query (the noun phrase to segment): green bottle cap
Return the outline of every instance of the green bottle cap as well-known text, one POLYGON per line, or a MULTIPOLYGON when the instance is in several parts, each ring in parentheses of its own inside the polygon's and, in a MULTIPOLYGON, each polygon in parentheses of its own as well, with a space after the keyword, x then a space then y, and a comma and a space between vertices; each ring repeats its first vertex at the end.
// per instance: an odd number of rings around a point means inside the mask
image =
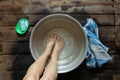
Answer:
POLYGON ((29 27, 30 23, 26 18, 21 18, 18 22, 16 26, 16 32, 19 34, 25 34, 27 31, 29 27))

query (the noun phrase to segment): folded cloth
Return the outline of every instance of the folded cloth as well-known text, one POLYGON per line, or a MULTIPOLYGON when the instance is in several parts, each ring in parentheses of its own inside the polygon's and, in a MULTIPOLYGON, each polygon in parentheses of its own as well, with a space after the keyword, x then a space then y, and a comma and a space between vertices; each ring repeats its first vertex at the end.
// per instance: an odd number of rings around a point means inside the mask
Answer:
POLYGON ((98 27, 97 24, 92 20, 94 19, 88 18, 86 21, 86 23, 84 27, 84 29, 86 33, 88 38, 88 44, 89 42, 88 47, 88 49, 86 57, 86 65, 88 69, 92 68, 96 68, 97 66, 100 67, 104 64, 112 60, 111 56, 107 53, 108 51, 108 47, 107 47, 101 43, 101 41, 99 39, 98 27))

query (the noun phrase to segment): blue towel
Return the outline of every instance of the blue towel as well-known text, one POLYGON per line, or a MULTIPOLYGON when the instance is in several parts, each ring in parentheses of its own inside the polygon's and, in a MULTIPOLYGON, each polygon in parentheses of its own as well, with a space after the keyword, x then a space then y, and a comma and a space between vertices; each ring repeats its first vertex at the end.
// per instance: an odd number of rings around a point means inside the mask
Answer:
POLYGON ((104 64, 112 60, 112 57, 107 53, 108 51, 108 47, 107 47, 101 43, 101 41, 99 39, 98 27, 97 24, 92 20, 94 19, 88 18, 86 21, 86 23, 84 27, 85 32, 86 32, 88 39, 88 44, 89 42, 88 47, 88 49, 86 57, 86 65, 88 69, 93 68, 100 67, 104 64))

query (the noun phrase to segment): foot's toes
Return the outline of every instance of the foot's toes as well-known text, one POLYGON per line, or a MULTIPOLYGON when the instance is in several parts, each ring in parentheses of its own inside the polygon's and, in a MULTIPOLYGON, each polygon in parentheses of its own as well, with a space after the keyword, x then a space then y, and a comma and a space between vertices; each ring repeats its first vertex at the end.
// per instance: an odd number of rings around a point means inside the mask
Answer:
POLYGON ((60 41, 61 37, 59 35, 57 38, 57 41, 60 41))
POLYGON ((60 45, 60 47, 64 46, 64 40, 59 36, 58 35, 56 43, 60 45))
POLYGON ((58 56, 62 50, 64 46, 64 41, 61 37, 57 35, 57 37, 54 48, 53 52, 53 56, 57 55, 58 56))
POLYGON ((56 39, 56 34, 54 33, 55 34, 51 34, 47 36, 47 40, 50 41, 51 40, 55 41, 56 39))
POLYGON ((48 35, 47 38, 47 40, 51 39, 51 36, 53 35, 48 35))
POLYGON ((55 39, 56 41, 57 35, 55 32, 53 35, 53 39, 55 39))
POLYGON ((51 34, 51 39, 54 39, 55 38, 55 34, 51 34))
POLYGON ((64 41, 61 37, 60 41, 62 46, 64 46, 64 41))
POLYGON ((64 46, 64 41, 58 34, 54 33, 52 35, 51 33, 48 37, 47 41, 53 41, 60 45, 61 47, 64 46))
POLYGON ((64 41, 65 40, 61 39, 61 42, 64 46, 64 41))

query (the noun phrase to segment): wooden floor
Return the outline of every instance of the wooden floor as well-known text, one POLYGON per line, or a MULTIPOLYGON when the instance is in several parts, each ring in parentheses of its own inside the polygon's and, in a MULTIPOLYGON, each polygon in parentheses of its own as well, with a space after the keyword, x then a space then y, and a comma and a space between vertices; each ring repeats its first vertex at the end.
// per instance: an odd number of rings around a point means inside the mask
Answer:
POLYGON ((112 62, 109 63, 103 66, 102 68, 98 69, 87 70, 85 65, 85 61, 76 69, 68 73, 63 74, 59 74, 58 79, 59 80, 120 80, 120 29, 120 0, 0 0, 0 80, 22 80, 23 76, 24 76, 27 69, 34 61, 31 55, 29 47, 29 37, 32 30, 35 24, 41 19, 46 16, 50 14, 57 13, 63 13, 68 14, 74 17, 75 18, 83 25, 85 24, 85 20, 89 17, 93 18, 95 20, 99 27, 100 36, 100 40, 106 45, 109 47, 109 53, 112 57, 113 58, 112 62), (15 27, 18 20, 23 17, 27 18, 30 22, 30 28, 28 32, 23 36, 17 35, 15 31, 15 27))

